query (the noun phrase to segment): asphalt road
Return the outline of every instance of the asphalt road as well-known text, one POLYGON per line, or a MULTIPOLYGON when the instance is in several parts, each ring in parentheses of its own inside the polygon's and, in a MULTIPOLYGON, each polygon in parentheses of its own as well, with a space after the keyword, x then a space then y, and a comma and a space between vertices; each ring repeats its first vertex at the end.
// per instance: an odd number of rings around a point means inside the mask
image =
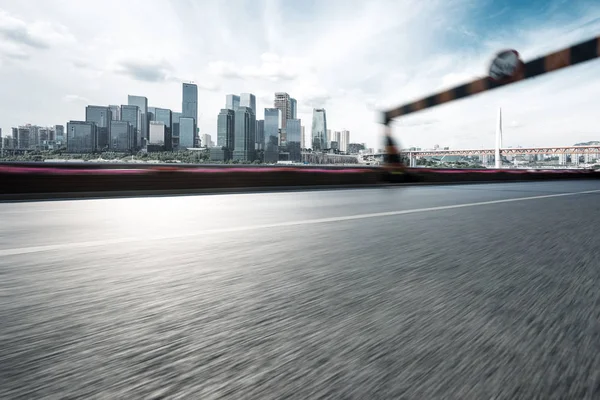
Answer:
POLYGON ((569 181, 270 193, 10 203, 0 203, 0 398, 5 399, 188 399, 327 399, 438 399, 599 398, 600 389, 600 181, 569 181))

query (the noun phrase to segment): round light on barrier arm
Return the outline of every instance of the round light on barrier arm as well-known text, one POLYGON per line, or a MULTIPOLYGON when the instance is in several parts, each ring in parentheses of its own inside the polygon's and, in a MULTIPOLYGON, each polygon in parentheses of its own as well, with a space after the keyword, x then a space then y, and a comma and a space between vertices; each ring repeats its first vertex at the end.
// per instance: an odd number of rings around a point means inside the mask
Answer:
POLYGON ((520 58, 519 53, 515 50, 509 49, 511 50, 505 50, 497 53, 489 67, 489 77, 495 81, 501 81, 510 80, 516 78, 523 69, 524 64, 520 58))

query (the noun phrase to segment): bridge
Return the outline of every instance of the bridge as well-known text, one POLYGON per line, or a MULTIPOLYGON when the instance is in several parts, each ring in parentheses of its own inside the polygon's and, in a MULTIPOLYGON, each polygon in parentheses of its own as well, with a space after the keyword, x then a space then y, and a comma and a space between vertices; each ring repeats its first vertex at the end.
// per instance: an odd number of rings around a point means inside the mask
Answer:
MULTIPOLYGON (((587 155, 596 155, 600 160, 600 145, 591 145, 587 146, 565 146, 514 148, 499 148, 500 159, 503 156, 530 155, 574 155, 578 156, 587 155)), ((416 160, 423 157, 463 156, 468 157, 478 156, 495 157, 497 149, 482 148, 480 149, 463 149, 441 150, 423 150, 401 149, 400 153, 409 159, 411 168, 416 166, 416 160)), ((375 154, 366 154, 362 156, 363 161, 383 161, 385 153, 377 153, 375 154)))
MULTIPOLYGON (((600 154, 600 145, 592 146, 571 146, 549 147, 511 148, 500 148, 500 155, 512 155, 556 155, 565 154, 569 155, 600 154)), ((495 155, 496 149, 467 149, 445 150, 420 150, 416 151, 405 149, 400 151, 412 157, 456 156, 468 156, 491 155, 495 155)))
POLYGON ((417 158, 428 157, 459 156, 481 156, 498 158, 496 161, 496 167, 500 166, 502 156, 531 155, 567 155, 576 156, 577 160, 579 156, 586 155, 596 155, 596 158, 600 158, 600 145, 593 145, 591 146, 569 146, 551 147, 507 148, 485 149, 467 149, 445 150, 420 150, 416 151, 408 150, 402 150, 401 153, 403 153, 408 157, 411 167, 415 167, 417 158))
MULTIPOLYGON (((559 155, 564 154, 571 155, 575 154, 579 155, 592 154, 596 154, 600 155, 600 145, 594 145, 592 146, 553 146, 555 147, 503 148, 500 149, 500 154, 505 156, 510 155, 559 155)), ((400 153, 412 158, 427 157, 460 156, 468 156, 495 155, 496 149, 483 149, 463 149, 441 150, 421 150, 401 149, 400 153)), ((383 153, 378 153, 374 154, 365 154, 364 157, 382 158, 385 154, 383 153)))

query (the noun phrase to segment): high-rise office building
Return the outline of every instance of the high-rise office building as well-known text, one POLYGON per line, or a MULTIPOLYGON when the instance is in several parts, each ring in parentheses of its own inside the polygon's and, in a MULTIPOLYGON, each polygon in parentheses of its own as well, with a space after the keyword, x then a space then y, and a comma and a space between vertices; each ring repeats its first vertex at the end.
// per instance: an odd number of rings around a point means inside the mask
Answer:
POLYGON ((54 140, 51 138, 55 135, 52 129, 48 127, 40 127, 38 133, 39 131, 39 137, 40 145, 46 145, 49 141, 54 140))
POLYGON ((158 122, 162 122, 165 126, 167 128, 171 128, 172 120, 172 114, 171 110, 162 108, 155 108, 154 115, 154 121, 158 122))
POLYGON ((141 113, 144 114, 148 112, 148 100, 146 97, 142 96, 132 95, 128 95, 128 105, 135 105, 139 108, 141 113))
POLYGON ((133 126, 127 121, 121 121, 111 120, 111 131, 110 150, 118 152, 126 152, 131 151, 134 147, 134 141, 133 126))
POLYGON ((97 130, 95 122, 85 121, 69 121, 67 124, 67 152, 72 153, 94 153, 97 149, 97 130))
POLYGON ((350 141, 350 132, 347 130, 342 130, 340 134, 339 143, 339 147, 340 151, 344 152, 348 152, 348 149, 350 141))
POLYGON ((133 131, 133 148, 139 147, 140 137, 141 134, 140 127, 138 124, 140 121, 139 117, 140 113, 139 107, 135 105, 121 105, 121 121, 129 122, 132 127, 133 131))
POLYGON ((264 150, 265 146, 264 125, 264 120, 257 120, 256 123, 256 149, 259 150, 264 150))
POLYGON ((65 143, 65 129, 64 125, 55 125, 54 130, 55 128, 56 140, 57 142, 61 144, 65 143))
POLYGON ((251 108, 240 106, 236 112, 235 110, 234 133, 234 146, 233 159, 235 160, 251 162, 254 161, 255 153, 255 140, 256 120, 255 115, 251 108))
POLYGON ((297 100, 293 98, 290 98, 290 115, 289 119, 297 119, 297 100))
POLYGON ((307 148, 305 138, 305 126, 301 126, 301 146, 303 149, 307 148))
POLYGON ((287 150, 289 154, 289 160, 297 162, 301 161, 301 119, 288 119, 286 123, 287 143, 286 141, 287 150))
POLYGON ((149 130, 148 149, 152 146, 159 147, 155 150, 163 150, 162 147, 164 147, 166 134, 166 131, 164 123, 157 121, 151 121, 149 126, 149 130))
POLYGON ((22 126, 18 126, 18 128, 13 128, 13 137, 15 137, 17 142, 16 142, 19 149, 34 149, 38 146, 39 142, 39 127, 29 124, 22 126), (14 134, 16 129, 16 136, 14 134))
POLYGON ((86 106, 86 116, 85 121, 95 123, 97 128, 97 150, 104 151, 108 149, 110 141, 110 122, 112 119, 110 108, 105 106, 86 106))
POLYGON ((256 117, 256 98, 254 94, 248 93, 241 93, 240 97, 239 106, 242 107, 247 107, 251 109, 255 115, 256 117))
POLYGON ((182 116, 194 118, 195 125, 198 123, 198 89, 196 84, 188 83, 183 83, 182 92, 182 116))
POLYGON ((111 111, 112 120, 121 120, 120 110, 120 106, 118 105, 109 105, 109 107, 111 111))
POLYGON ((267 163, 276 163, 279 159, 279 134, 281 119, 281 110, 277 108, 264 108, 264 162, 267 163))
POLYGON ((149 125, 150 121, 154 121, 155 120, 155 116, 156 108, 157 107, 149 106, 147 112, 147 119, 149 125))
POLYGON ((230 94, 226 96, 226 104, 225 108, 228 109, 235 111, 239 108, 240 104, 240 96, 232 94, 230 94))
POLYGON ((13 143, 13 148, 19 148, 18 145, 18 128, 14 127, 11 128, 13 143))
POLYGON ((231 152, 234 148, 235 112, 233 109, 229 109, 221 109, 219 114, 217 118, 217 147, 221 148, 225 148, 231 152))
POLYGON ((154 115, 153 120, 157 122, 162 122, 165 127, 165 151, 172 151, 172 113, 170 109, 167 109, 155 107, 154 110, 154 115))
POLYGON ((312 140, 312 149, 316 151, 323 150, 327 148, 327 132, 326 113, 325 109, 319 108, 313 109, 312 130, 311 138, 312 140))
POLYGON ((176 150, 179 149, 180 125, 180 118, 183 114, 179 112, 172 112, 171 117, 172 115, 171 137, 172 135, 172 149, 176 150))
POLYGON ((188 148, 192 148, 195 146, 196 128, 196 123, 194 117, 189 117, 181 116, 179 119, 179 147, 182 151, 188 148))
POLYGON ((235 113, 234 109, 225 108, 220 110, 217 119, 217 147, 210 150, 210 156, 211 160, 225 162, 231 160, 234 147, 235 113))
MULTIPOLYGON (((148 113, 148 99, 142 96, 128 95, 128 105, 132 106, 137 106, 139 110, 138 115, 136 126, 137 127, 136 144, 137 147, 142 147, 148 138, 149 120, 147 113, 148 113)), ((123 113, 123 110, 120 112, 123 113)), ((123 116, 121 119, 123 120, 123 116)))

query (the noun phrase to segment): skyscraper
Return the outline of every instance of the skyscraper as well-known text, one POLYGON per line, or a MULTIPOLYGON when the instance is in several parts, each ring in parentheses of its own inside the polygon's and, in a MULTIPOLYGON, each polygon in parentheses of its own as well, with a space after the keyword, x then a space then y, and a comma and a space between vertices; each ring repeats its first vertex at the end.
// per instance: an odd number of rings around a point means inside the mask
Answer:
POLYGON ((339 147, 340 151, 344 152, 348 152, 348 148, 350 141, 350 132, 347 130, 342 130, 340 134, 339 143, 339 147))
POLYGON ((153 121, 159 122, 163 122, 166 128, 170 128, 171 127, 172 119, 172 114, 171 110, 162 108, 154 108, 154 116, 153 121))
POLYGON ((327 132, 326 113, 325 109, 320 109, 317 108, 313 109, 312 132, 311 136, 312 138, 312 149, 316 151, 323 150, 327 148, 327 132))
POLYGON ((148 100, 146 97, 142 96, 132 95, 128 95, 128 105, 137 105, 140 110, 140 112, 144 114, 148 112, 148 100))
POLYGON ((155 116, 156 108, 157 107, 149 106, 147 112, 147 120, 149 124, 150 122, 155 120, 155 116))
POLYGON ((154 116, 153 120, 157 122, 162 122, 165 127, 165 138, 164 140, 165 150, 170 151, 172 150, 172 114, 171 110, 162 108, 154 108, 154 116))
POLYGON ((285 130, 286 126, 287 119, 291 119, 292 115, 291 110, 291 103, 289 94, 284 92, 275 92, 274 107, 281 110, 281 121, 280 126, 282 130, 285 130))
POLYGON ((339 131, 334 131, 329 138, 330 143, 335 142, 337 142, 338 146, 338 149, 340 149, 341 137, 341 132, 339 131))
POLYGON ((147 143, 146 148, 148 152, 159 151, 164 151, 165 147, 166 131, 164 123, 157 121, 150 121, 149 126, 149 135, 147 143))
POLYGON ((125 152, 132 150, 134 146, 134 141, 133 126, 127 121, 123 121, 111 120, 111 134, 110 151, 125 152))
POLYGON ((183 150, 189 148, 193 148, 195 144, 196 129, 196 125, 195 121, 193 117, 187 117, 183 116, 179 118, 179 148, 183 150))
POLYGON ((221 109, 217 119, 217 146, 226 148, 233 151, 234 145, 234 131, 235 111, 231 109, 221 109))
POLYGON ((240 104, 240 96, 232 94, 230 94, 226 96, 226 104, 225 108, 228 109, 235 111, 239 108, 240 104))
POLYGON ((121 120, 120 111, 120 106, 118 105, 109 105, 112 115, 112 120, 121 120))
POLYGON ((52 129, 48 127, 39 127, 38 133, 39 135, 39 145, 43 147, 47 145, 53 135, 52 129))
POLYGON ((210 134, 203 134, 201 138, 201 145, 207 148, 211 148, 213 145, 212 138, 210 134))
POLYGON ((65 139, 64 135, 65 133, 65 129, 64 125, 55 125, 56 141, 62 144, 63 143, 65 143, 65 139))
POLYGON ((172 144, 172 149, 176 151, 179 147, 179 143, 180 125, 179 120, 180 122, 181 113, 179 112, 172 112, 172 124, 171 128, 172 144))
POLYGON ((279 133, 281 118, 281 110, 277 108, 264 108, 264 134, 265 146, 264 163, 274 163, 278 161, 279 157, 279 133))
POLYGON ((151 145, 158 145, 163 146, 165 142, 165 127, 164 123, 157 121, 150 121, 149 137, 148 144, 151 145))
POLYGON ((239 98, 239 106, 242 107, 246 107, 251 108, 256 117, 256 96, 250 93, 241 93, 240 97, 239 98))
POLYGON ((125 121, 129 122, 133 129, 133 134, 134 138, 133 139, 134 147, 139 147, 138 143, 140 142, 140 136, 141 134, 138 123, 139 123, 140 119, 139 120, 140 112, 139 107, 135 105, 121 105, 121 121, 125 121))
POLYGON ((256 123, 256 149, 259 150, 264 150, 265 146, 264 125, 264 120, 257 120, 256 123))
POLYGON ((94 122, 84 121, 69 121, 67 124, 67 152, 72 153, 90 153, 95 152, 97 148, 96 125, 94 122))
POLYGON ((128 95, 128 105, 137 106, 139 110, 138 115, 136 127, 137 127, 136 143, 137 147, 141 147, 148 138, 149 119, 147 115, 148 109, 148 99, 142 96, 128 95))
POLYGON ((301 147, 304 149, 308 147, 306 147, 305 136, 305 126, 301 126, 301 147))
POLYGON ((188 83, 183 83, 182 94, 182 116, 194 118, 195 125, 198 123, 198 89, 196 84, 188 83))
POLYGON ((24 126, 20 126, 12 129, 13 133, 13 138, 15 143, 15 147, 19 149, 28 149, 34 147, 35 145, 34 139, 31 130, 31 125, 24 126))
POLYGON ((110 108, 105 106, 86 106, 86 122, 95 122, 97 129, 97 150, 103 151, 108 149, 110 140, 110 122, 112 119, 110 108))
POLYGON ((290 98, 290 115, 289 119, 297 119, 297 100, 293 98, 290 98))
POLYGON ((255 140, 256 120, 255 115, 251 108, 240 106, 236 112, 235 110, 234 133, 234 146, 233 159, 237 160, 250 162, 254 161, 255 153, 255 140))
POLYGON ((286 144, 289 155, 289 160, 297 162, 301 161, 301 120, 297 119, 288 119, 286 124, 287 140, 286 144))

